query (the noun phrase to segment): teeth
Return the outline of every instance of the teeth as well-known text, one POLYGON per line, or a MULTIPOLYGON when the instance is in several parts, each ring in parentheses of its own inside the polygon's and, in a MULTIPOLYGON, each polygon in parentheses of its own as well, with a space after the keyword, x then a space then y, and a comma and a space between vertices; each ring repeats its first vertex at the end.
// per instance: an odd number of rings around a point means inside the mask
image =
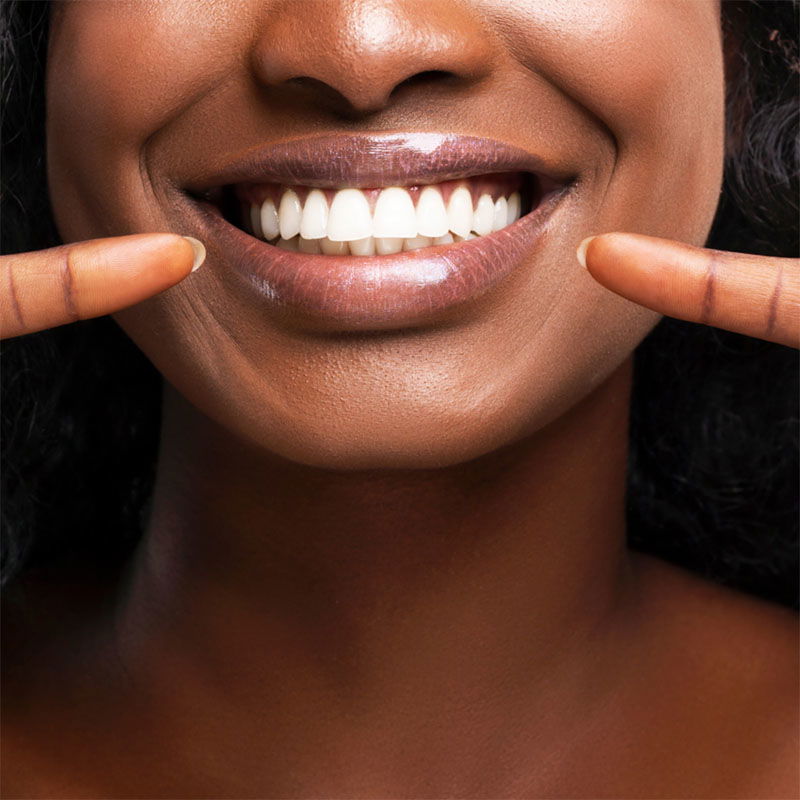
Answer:
POLYGON ((431 238, 423 236, 419 236, 412 238, 404 239, 404 250, 408 251, 430 246, 434 242, 431 238))
POLYGON ((407 190, 397 187, 392 187, 382 190, 376 203, 373 221, 373 235, 379 237, 392 237, 411 238, 417 236, 417 218, 412 199, 407 190))
POLYGON ((318 189, 314 189, 308 195, 303 210, 299 232, 302 237, 308 240, 315 240, 325 238, 327 231, 329 210, 327 201, 323 192, 318 189))
POLYGON ((278 213, 279 217, 279 229, 281 237, 286 240, 290 239, 299 233, 300 229, 302 210, 299 198, 295 192, 291 190, 286 190, 282 196, 278 213))
POLYGON ((264 238, 260 221, 260 208, 256 205, 251 205, 250 212, 250 224, 253 235, 259 238, 264 238))
POLYGON ((440 237, 449 232, 448 216, 441 193, 438 189, 430 186, 422 190, 419 197, 416 212, 416 231, 418 235, 430 237, 440 237))
POLYGON ((317 239, 307 239, 300 236, 298 244, 298 248, 300 252, 312 254, 317 254, 321 253, 320 241, 317 239))
POLYGON ((326 237, 320 240, 321 252, 327 255, 348 255, 350 252, 347 242, 334 242, 326 237))
POLYGON ((298 242, 296 238, 294 238, 287 240, 281 237, 276 244, 277 247, 284 250, 293 251, 298 251, 298 242))
POLYGON ((492 225, 494 217, 494 204, 491 198, 488 194, 484 194, 479 199, 474 212, 472 224, 472 230, 477 234, 481 236, 486 235, 492 231, 492 225))
POLYGON ((259 239, 263 239, 264 237, 261 231, 261 222, 259 218, 259 211, 258 206, 250 206, 250 229, 255 237, 256 235, 259 239))
POLYGON ((279 218, 277 210, 272 200, 268 199, 261 205, 259 219, 263 238, 270 240, 276 238, 279 234, 279 218))
POLYGON ((375 239, 371 236, 356 240, 349 242, 350 251, 352 255, 365 256, 375 255, 376 248, 375 245, 375 239))
POLYGON ((303 205, 296 191, 288 188, 283 192, 277 210, 273 199, 266 199, 259 205, 251 205, 248 226, 254 236, 271 241, 281 249, 313 254, 370 256, 391 254, 468 240, 489 234, 515 222, 521 214, 521 199, 519 191, 493 200, 488 191, 481 195, 473 208, 471 189, 466 185, 458 185, 452 191, 446 205, 439 186, 422 187, 415 206, 409 191, 401 187, 389 187, 377 193, 370 189, 370 195, 378 194, 373 214, 366 192, 353 188, 336 191, 329 206, 325 191, 310 189, 303 205))
POLYGON ((458 235, 464 237, 471 231, 473 216, 473 210, 471 194, 468 188, 464 186, 459 186, 452 193, 447 207, 447 211, 449 230, 458 235))
POLYGON ((375 237, 375 247, 377 254, 381 255, 398 253, 402 251, 404 243, 407 240, 403 237, 375 237))
POLYGON ((519 192, 513 192, 508 199, 508 209, 507 224, 510 224, 517 220, 520 216, 521 206, 521 198, 519 192))
POLYGON ((505 227, 508 223, 508 203, 505 197, 501 197, 494 203, 494 213, 492 227, 492 232, 497 231, 505 227))
POLYGON ((332 201, 328 218, 327 233, 329 239, 333 241, 351 241, 372 237, 373 228, 369 205, 366 196, 359 189, 345 189, 337 192, 332 201))

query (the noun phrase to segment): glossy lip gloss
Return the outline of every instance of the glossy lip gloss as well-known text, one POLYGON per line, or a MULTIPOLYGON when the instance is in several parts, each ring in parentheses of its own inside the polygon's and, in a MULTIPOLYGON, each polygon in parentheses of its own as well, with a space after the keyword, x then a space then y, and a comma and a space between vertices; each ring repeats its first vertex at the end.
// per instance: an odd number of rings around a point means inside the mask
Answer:
POLYGON ((420 133, 373 136, 331 135, 302 138, 248 151, 210 176, 196 178, 187 184, 208 242, 230 261, 235 276, 266 303, 343 330, 380 330, 425 322, 458 305, 479 298, 531 256, 545 237, 548 220, 570 191, 569 177, 532 154, 490 139, 442 134, 420 133), (541 200, 533 210, 505 228, 474 239, 388 255, 364 256, 315 255, 278 249, 229 223, 214 202, 225 184, 265 182, 332 188, 419 185, 503 171, 531 172, 539 181, 541 200))

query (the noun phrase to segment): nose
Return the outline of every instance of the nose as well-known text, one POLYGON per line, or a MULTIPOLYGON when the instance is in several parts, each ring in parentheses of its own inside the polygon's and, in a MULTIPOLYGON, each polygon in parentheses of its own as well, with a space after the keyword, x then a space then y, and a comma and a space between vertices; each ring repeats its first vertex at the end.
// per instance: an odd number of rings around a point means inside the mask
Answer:
POLYGON ((460 0, 279 0, 267 5, 257 41, 252 53, 254 71, 262 83, 298 98, 310 99, 319 107, 342 114, 363 115, 384 109, 400 86, 444 84, 461 87, 478 82, 491 71, 492 49, 480 19, 460 0))

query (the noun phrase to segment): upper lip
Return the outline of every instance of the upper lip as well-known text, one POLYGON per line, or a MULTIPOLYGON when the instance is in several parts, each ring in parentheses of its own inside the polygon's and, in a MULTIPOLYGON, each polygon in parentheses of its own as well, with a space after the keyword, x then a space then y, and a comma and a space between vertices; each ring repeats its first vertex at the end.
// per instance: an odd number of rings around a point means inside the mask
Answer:
POLYGON ((534 173, 553 188, 567 182, 571 176, 563 169, 547 163, 540 156, 497 140, 463 135, 419 132, 376 135, 333 134, 310 136, 253 147, 223 163, 219 169, 210 174, 199 175, 186 182, 185 187, 191 194, 202 195, 226 185, 248 182, 290 184, 324 188, 362 188, 401 185, 429 184, 488 173, 519 171, 534 173))

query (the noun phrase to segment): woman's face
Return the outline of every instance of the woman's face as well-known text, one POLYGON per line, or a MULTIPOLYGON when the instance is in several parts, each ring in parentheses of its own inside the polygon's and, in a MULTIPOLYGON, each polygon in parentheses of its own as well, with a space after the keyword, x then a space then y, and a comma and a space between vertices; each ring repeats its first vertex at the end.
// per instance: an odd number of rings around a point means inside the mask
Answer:
MULTIPOLYGON (((572 407, 615 371, 658 320, 658 316, 603 289, 576 263, 575 247, 586 235, 617 229, 704 243, 719 199, 722 172, 724 85, 718 0, 120 0, 60 3, 53 10, 47 85, 48 176, 56 221, 64 242, 157 230, 192 235, 206 243, 208 260, 189 280, 114 317, 172 385, 207 416, 263 450, 308 464, 336 468, 433 467, 470 459, 533 433, 572 407), (417 251, 391 267, 433 285, 378 286, 382 255, 353 268, 322 255, 304 258, 259 242, 249 251, 210 225, 194 194, 248 150, 307 138, 295 169, 301 196, 319 164, 342 163, 339 179, 319 178, 322 188, 358 187, 362 171, 404 170, 403 157, 391 155, 397 136, 373 147, 370 136, 441 133, 464 156, 469 186, 477 186, 492 169, 493 142, 530 153, 539 172, 529 180, 565 186, 535 234, 495 234, 496 248, 471 241, 444 246, 432 263, 417 251), (312 137, 342 134, 366 138, 364 162, 348 164, 352 143, 339 141, 343 153, 324 151, 312 137), (454 264, 448 288, 467 270, 477 289, 436 295, 442 264, 454 264), (514 246, 522 252, 494 283, 484 279, 514 246), (457 135, 486 139, 481 168, 473 164, 475 148, 457 135), (293 294, 294 275, 302 276, 307 296, 293 294), (455 251, 473 246, 468 258, 455 251)), ((415 169, 425 177, 425 143, 435 151, 439 137, 411 138, 415 169)), ((362 189, 403 182, 388 172, 362 189)), ((266 167, 286 172, 287 164, 267 153, 266 167)), ((254 182, 267 192, 279 190, 264 178, 254 182)))

